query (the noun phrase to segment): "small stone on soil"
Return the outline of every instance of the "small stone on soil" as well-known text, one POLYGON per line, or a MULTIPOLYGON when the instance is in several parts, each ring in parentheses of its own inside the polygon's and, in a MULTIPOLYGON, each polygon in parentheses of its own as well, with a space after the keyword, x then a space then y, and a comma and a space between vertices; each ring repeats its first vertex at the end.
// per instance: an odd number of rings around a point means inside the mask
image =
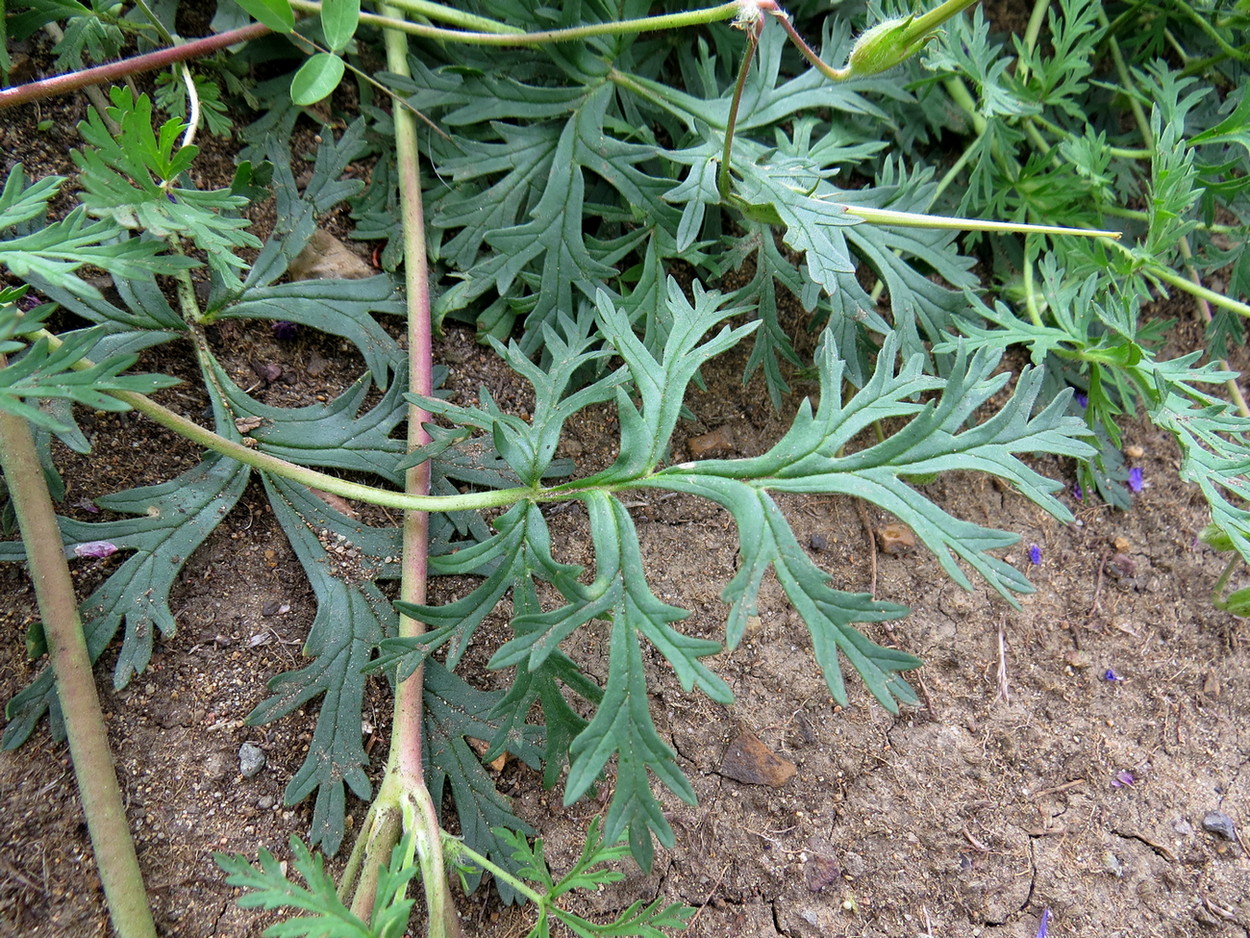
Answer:
POLYGON ((773 787, 781 787, 795 775, 797 770, 794 764, 773 752, 752 732, 748 730, 741 733, 729 746, 722 760, 720 773, 726 777, 746 784, 767 785, 773 787))
POLYGON ((915 547, 916 543, 915 535, 907 525, 900 523, 890 523, 876 530, 876 535, 879 547, 883 552, 895 556, 901 555, 915 547))
POLYGON ((1221 812, 1214 811, 1206 814, 1202 822, 1203 829, 1231 841, 1236 839, 1235 824, 1229 816, 1221 812))
POLYGON ((812 535, 809 539, 809 545, 812 550, 816 552, 822 552, 828 548, 828 539, 823 535, 818 533, 812 535))
POLYGON ((730 427, 726 425, 717 429, 699 436, 690 438, 686 444, 693 459, 701 459, 713 454, 723 454, 732 452, 734 448, 734 437, 730 427))
POLYGON ((241 775, 246 778, 254 777, 263 769, 266 763, 265 753, 253 743, 244 742, 239 750, 239 762, 241 775))

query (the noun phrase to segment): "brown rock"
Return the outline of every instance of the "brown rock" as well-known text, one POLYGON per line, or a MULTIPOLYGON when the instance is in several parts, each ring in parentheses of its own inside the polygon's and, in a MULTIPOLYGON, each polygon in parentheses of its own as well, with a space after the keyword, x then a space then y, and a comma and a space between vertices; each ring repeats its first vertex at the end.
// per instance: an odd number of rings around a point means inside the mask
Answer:
POLYGON ((288 271, 293 280, 320 279, 365 279, 377 273, 362 259, 353 252, 341 241, 327 231, 319 230, 313 234, 306 246, 291 262, 288 271))
POLYGON ((715 455, 731 453, 735 445, 732 430, 727 424, 715 430, 689 439, 686 444, 693 459, 701 459, 715 455))
POLYGON ((769 748, 750 730, 744 730, 729 746, 722 760, 720 773, 726 777, 747 784, 766 785, 780 788, 796 774, 796 768, 792 763, 778 755, 769 748))
POLYGON ((916 539, 914 533, 907 525, 900 523, 890 523, 876 530, 876 534, 879 547, 883 552, 896 556, 908 552, 916 546, 916 539))

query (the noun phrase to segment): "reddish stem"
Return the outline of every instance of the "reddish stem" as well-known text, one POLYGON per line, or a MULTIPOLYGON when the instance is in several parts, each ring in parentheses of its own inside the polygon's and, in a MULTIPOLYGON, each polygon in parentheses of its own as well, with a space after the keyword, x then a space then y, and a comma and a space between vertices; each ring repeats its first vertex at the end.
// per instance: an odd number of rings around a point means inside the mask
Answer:
POLYGON ((270 32, 268 27, 259 22, 249 26, 127 59, 10 88, 0 90, 0 109, 66 94, 84 87, 110 82, 123 77, 162 68, 173 64, 208 55, 223 48, 262 36, 270 32))

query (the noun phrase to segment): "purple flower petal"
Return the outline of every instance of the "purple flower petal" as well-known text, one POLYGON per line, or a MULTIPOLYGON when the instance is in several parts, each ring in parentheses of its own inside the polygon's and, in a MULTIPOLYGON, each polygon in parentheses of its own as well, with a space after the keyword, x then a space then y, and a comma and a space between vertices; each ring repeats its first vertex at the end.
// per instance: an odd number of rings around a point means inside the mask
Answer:
POLYGON ((1088 395, 1079 391, 1075 393, 1074 398, 1077 404, 1083 409, 1088 407, 1088 395))
POLYGON ((1042 552, 1039 546, 1034 544, 1029 547, 1029 560, 1032 565, 1040 565, 1042 558, 1042 552))
POLYGON ((1051 913, 1049 909, 1045 909, 1042 914, 1036 938, 1047 938, 1049 924, 1051 917, 1051 913))
POLYGON ((117 546, 111 542, 105 541, 94 541, 75 545, 73 549, 74 555, 79 558, 105 558, 110 556, 118 550, 117 546))
POLYGON ((1138 493, 1142 491, 1143 485, 1143 473, 1141 467, 1135 467, 1129 470, 1128 481, 1128 486, 1133 493, 1138 493))
POLYGON ((1127 770, 1121 770, 1116 773, 1115 777, 1111 782, 1111 787, 1117 788, 1122 787, 1131 787, 1136 781, 1135 777, 1131 771, 1127 770))
POLYGON ((1113 669, 1109 668, 1104 671, 1103 679, 1109 682, 1119 682, 1123 680, 1113 669))
POLYGON ((1079 500, 1083 500, 1083 491, 1079 483, 1074 483, 1072 493, 1075 499, 1079 500))

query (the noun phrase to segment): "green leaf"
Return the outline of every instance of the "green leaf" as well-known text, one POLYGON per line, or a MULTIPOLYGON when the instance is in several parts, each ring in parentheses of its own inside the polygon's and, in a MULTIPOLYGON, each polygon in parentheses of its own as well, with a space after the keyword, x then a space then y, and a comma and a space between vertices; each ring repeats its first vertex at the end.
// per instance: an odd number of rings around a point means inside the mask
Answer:
POLYGON ((205 191, 175 185, 198 153, 198 147, 177 145, 187 125, 175 118, 163 123, 158 134, 152 127, 152 104, 146 93, 135 99, 128 88, 114 87, 111 91, 112 106, 107 109, 108 117, 121 129, 115 137, 100 114, 94 108, 78 128, 87 146, 70 154, 81 170, 82 203, 91 214, 114 220, 120 227, 141 230, 156 238, 185 237, 206 253, 210 267, 228 279, 246 263, 233 253, 236 249, 261 247, 261 241, 245 230, 249 222, 232 214, 247 204, 247 199, 224 189, 205 191))
MULTIPOLYGON (((292 836, 289 842, 295 870, 308 884, 305 888, 289 880, 283 866, 268 850, 260 848, 260 869, 255 868, 243 855, 214 854, 214 860, 227 875, 227 884, 245 890, 236 901, 244 908, 262 907, 267 909, 292 908, 309 914, 277 923, 266 929, 265 934, 277 938, 316 935, 326 938, 376 938, 383 933, 357 917, 339 899, 334 878, 325 872, 323 857, 313 854, 298 837, 292 836)), ((379 881, 380 898, 388 900, 387 919, 400 914, 406 920, 416 899, 404 897, 403 888, 418 872, 417 865, 403 861, 410 846, 411 834, 406 834, 392 854, 390 865, 379 881)))
MULTIPOLYGON (((360 0, 323 0, 320 16, 323 31, 327 45, 334 52, 342 51, 354 36, 360 16, 360 0)), ((304 103, 296 99, 297 104, 304 103)))
POLYGON ((373 313, 401 314, 404 308, 393 281, 387 274, 360 280, 307 280, 247 289, 240 297, 215 311, 212 319, 236 319, 283 320, 300 324, 348 339, 359 349, 375 382, 384 389, 389 385, 390 375, 401 355, 398 345, 373 317, 373 313))
POLYGON ((292 32, 294 25, 294 16, 288 0, 235 0, 235 2, 251 16, 268 27, 275 32, 282 33, 292 32))
MULTIPOLYGON (((90 659, 96 660, 125 621, 125 634, 114 672, 114 686, 120 689, 149 664, 155 631, 171 637, 175 630, 175 619, 168 605, 169 592, 191 554, 205 540, 240 497, 249 474, 245 466, 214 455, 191 470, 164 484, 137 488, 95 499, 99 507, 133 517, 108 522, 88 523, 60 518, 61 532, 67 546, 105 540, 122 550, 136 551, 80 607, 90 659)), ((3 747, 14 748, 27 738, 42 714, 52 707, 54 736, 63 736, 50 667, 7 704, 3 747)), ((24 558, 20 542, 0 542, 0 561, 16 561, 24 558)))
MULTIPOLYGON (((433 660, 426 664, 424 691, 427 783, 435 803, 439 804, 448 785, 454 800, 463 838, 471 848, 509 870, 516 868, 509 845, 496 831, 502 827, 530 834, 533 830, 513 813, 509 800, 498 791, 494 779, 485 771, 482 758, 468 745, 467 738, 489 740, 496 737, 501 725, 491 718, 492 711, 504 695, 502 691, 485 692, 475 689, 433 660)), ((536 769, 541 757, 536 744, 542 730, 524 723, 508 727, 500 746, 536 769)), ((504 881, 495 880, 505 902, 513 902, 519 897, 504 881)), ((470 888, 475 888, 478 876, 469 876, 470 888)))
POLYGON ((311 106, 331 94, 339 84, 345 71, 345 63, 339 56, 331 53, 315 53, 298 70, 292 80, 290 93, 292 101, 297 105, 303 107, 311 106))
POLYGON ((400 544, 397 528, 372 529, 337 512, 304 487, 274 476, 263 478, 271 505, 310 581, 317 599, 317 613, 304 646, 304 654, 314 660, 302 669, 277 676, 268 683, 272 694, 246 717, 251 726, 271 722, 322 695, 322 700, 308 757, 286 787, 286 803, 293 804, 316 792, 310 835, 313 844, 322 844, 328 853, 336 852, 343 836, 347 785, 359 798, 368 799, 372 789, 365 771, 369 763, 361 739, 361 711, 366 682, 365 668, 382 638, 395 632, 397 619, 389 601, 375 583, 378 579, 396 576, 400 544))
MULTIPOLYGON (((136 362, 137 355, 114 356, 83 370, 72 370, 103 335, 99 327, 68 335, 65 342, 53 351, 47 338, 40 338, 20 357, 12 359, 0 369, 0 410, 26 418, 36 425, 61 432, 68 432, 71 425, 57 420, 30 402, 42 400, 62 399, 100 410, 125 412, 130 406, 112 395, 113 390, 145 393, 176 385, 179 380, 163 375, 126 375, 120 374, 136 362)), ((7 330, 6 320, 15 319, 16 305, 0 305, 0 339, 7 330)))
POLYGON ((693 788, 677 766, 674 753, 660 737, 651 718, 639 638, 635 626, 619 618, 613 622, 607 688, 593 720, 570 745, 571 762, 563 800, 567 806, 585 794, 598 779, 609 758, 617 756, 615 789, 605 823, 605 838, 614 843, 627 831, 632 854, 641 867, 649 871, 653 858, 652 833, 665 848, 674 845, 674 833, 650 787, 648 768, 676 795, 691 805, 696 802, 693 788))

